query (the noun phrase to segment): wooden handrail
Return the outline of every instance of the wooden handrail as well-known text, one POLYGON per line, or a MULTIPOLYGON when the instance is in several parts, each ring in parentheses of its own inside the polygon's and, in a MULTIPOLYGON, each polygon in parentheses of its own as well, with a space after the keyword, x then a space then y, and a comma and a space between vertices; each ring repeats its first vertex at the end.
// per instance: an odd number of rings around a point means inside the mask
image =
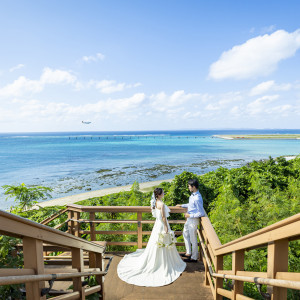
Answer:
POLYGON ((36 275, 32 275, 12 276, 0 277, 0 285, 4 285, 19 284, 23 283, 32 282, 46 281, 60 279, 66 279, 75 277, 76 278, 80 277, 97 275, 101 275, 103 276, 107 274, 107 272, 99 271, 95 271, 91 272, 77 272, 50 274, 36 275))
POLYGON ((56 213, 40 222, 40 224, 46 225, 56 218, 64 213, 69 209, 66 208, 64 209, 62 209, 56 213))
POLYGON ((88 251, 92 251, 98 253, 104 253, 105 247, 97 245, 91 242, 82 239, 64 232, 52 228, 21 217, 10 213, 5 211, 0 211, 0 234, 12 236, 19 238, 28 237, 41 240, 56 245, 67 247, 73 247, 82 249, 88 251))
POLYGON ((260 247, 264 245, 267 245, 269 241, 274 241, 279 240, 288 236, 290 238, 300 237, 300 213, 295 215, 271 225, 254 232, 230 242, 215 248, 217 255, 224 255, 233 251, 237 251, 237 250, 256 247, 260 247))
POLYGON ((224 296, 230 299, 252 299, 243 295, 243 282, 250 282, 259 285, 267 285, 273 288, 268 290, 268 295, 274 300, 282 300, 287 298, 286 289, 288 288, 300 290, 300 273, 287 272, 288 264, 288 244, 290 240, 300 239, 300 213, 291 217, 223 245, 219 242, 207 216, 201 218, 201 228, 198 232, 203 255, 202 257, 205 267, 205 283, 210 285, 214 295, 214 299, 220 299, 224 296), (244 252, 248 250, 262 247, 267 245, 268 255, 268 269, 266 273, 260 272, 244 272, 244 252), (232 254, 232 270, 223 270, 223 255, 232 254), (232 279, 235 283, 232 291, 223 289, 223 279, 232 279))
MULTIPOLYGON (((85 206, 73 204, 68 204, 67 207, 69 211, 80 212, 120 212, 118 213, 127 212, 132 212, 134 213, 139 212, 148 213, 152 212, 150 206, 85 206)), ((186 211, 186 209, 185 208, 177 207, 176 206, 172 207, 170 206, 169 208, 172 214, 173 213, 182 213, 186 211)))

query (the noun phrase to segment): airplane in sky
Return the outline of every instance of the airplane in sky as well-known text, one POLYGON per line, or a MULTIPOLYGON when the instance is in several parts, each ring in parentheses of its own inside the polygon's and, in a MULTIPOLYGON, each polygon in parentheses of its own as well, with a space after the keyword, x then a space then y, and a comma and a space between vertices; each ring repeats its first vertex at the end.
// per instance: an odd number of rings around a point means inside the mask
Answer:
POLYGON ((82 121, 83 124, 90 124, 92 122, 86 121, 82 121))

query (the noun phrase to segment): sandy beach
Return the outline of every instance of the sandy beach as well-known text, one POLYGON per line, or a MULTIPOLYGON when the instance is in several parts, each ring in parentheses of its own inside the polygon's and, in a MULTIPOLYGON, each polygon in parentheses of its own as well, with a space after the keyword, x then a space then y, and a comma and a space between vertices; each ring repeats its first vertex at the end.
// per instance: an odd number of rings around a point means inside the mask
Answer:
MULTIPOLYGON (((63 206, 68 204, 72 204, 77 202, 91 198, 104 196, 109 194, 118 193, 122 191, 130 191, 132 185, 128 185, 124 186, 121 186, 109 188, 83 193, 78 194, 50 200, 45 201, 38 203, 38 206, 42 207, 55 206, 63 206)), ((146 192, 151 190, 154 187, 158 185, 163 182, 170 182, 174 179, 167 179, 165 180, 153 181, 141 183, 139 183, 140 189, 142 192, 146 192)))

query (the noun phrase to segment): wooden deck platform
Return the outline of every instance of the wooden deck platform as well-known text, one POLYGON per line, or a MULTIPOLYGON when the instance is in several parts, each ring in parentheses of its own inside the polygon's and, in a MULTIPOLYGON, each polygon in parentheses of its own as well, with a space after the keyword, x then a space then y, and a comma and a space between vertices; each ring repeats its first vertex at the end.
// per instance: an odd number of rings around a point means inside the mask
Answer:
MULTIPOLYGON (((117 274, 117 265, 124 255, 125 254, 113 254, 113 259, 109 269, 108 273, 105 277, 104 287, 105 297, 106 300, 144 300, 151 299, 186 300, 186 299, 193 300, 212 300, 213 298, 210 287, 204 286, 204 268, 202 263, 188 263, 185 271, 176 281, 169 285, 161 287, 141 287, 128 284, 121 280, 119 278, 117 274)), ((111 256, 112 254, 107 253, 106 255, 111 256)))

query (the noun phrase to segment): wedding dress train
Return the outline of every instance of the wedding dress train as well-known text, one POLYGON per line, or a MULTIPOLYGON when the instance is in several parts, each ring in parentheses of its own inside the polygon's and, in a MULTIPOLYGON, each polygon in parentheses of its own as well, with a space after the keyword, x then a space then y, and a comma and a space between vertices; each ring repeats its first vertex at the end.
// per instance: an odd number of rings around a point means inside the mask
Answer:
MULTIPOLYGON (((168 222, 167 221, 169 235, 164 235, 164 224, 162 218, 161 211, 155 207, 156 220, 146 248, 144 249, 139 249, 133 253, 125 255, 118 265, 117 270, 119 278, 128 283, 139 286, 156 287, 169 284, 176 280, 186 268, 186 263, 182 261, 174 243, 175 239, 174 234, 171 230, 168 222)), ((168 218, 170 210, 165 204, 162 209, 165 209, 165 214, 168 218)))

